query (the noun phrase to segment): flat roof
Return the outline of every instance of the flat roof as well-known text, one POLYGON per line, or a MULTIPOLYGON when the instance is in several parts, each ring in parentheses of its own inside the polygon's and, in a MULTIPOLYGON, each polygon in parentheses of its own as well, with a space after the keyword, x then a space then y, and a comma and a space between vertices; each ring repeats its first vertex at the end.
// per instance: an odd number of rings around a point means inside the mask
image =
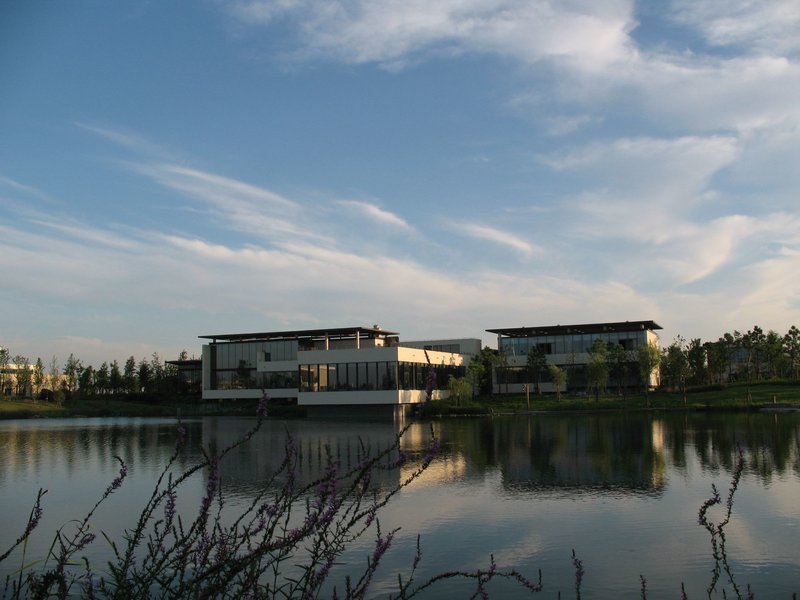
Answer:
POLYGON ((508 337, 528 337, 552 335, 577 334, 593 334, 615 332, 624 332, 663 329, 660 325, 651 320, 632 321, 601 323, 524 327, 489 329, 485 331, 508 337))
POLYGON ((176 366, 193 366, 198 367, 202 365, 202 359, 178 359, 174 360, 166 360, 165 363, 176 366))
POLYGON ((354 338, 357 333, 360 337, 375 338, 398 335, 398 333, 374 327, 346 327, 344 328, 334 328, 299 330, 266 332, 205 335, 197 336, 203 339, 210 339, 214 342, 221 341, 272 341, 306 339, 339 339, 354 338))

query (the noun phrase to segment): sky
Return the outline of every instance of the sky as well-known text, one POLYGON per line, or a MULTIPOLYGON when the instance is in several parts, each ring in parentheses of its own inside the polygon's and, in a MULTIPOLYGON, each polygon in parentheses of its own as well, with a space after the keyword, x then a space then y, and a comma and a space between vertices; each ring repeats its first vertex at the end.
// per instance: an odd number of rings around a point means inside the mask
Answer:
POLYGON ((552 0, 199 0, 192 3, 7 0, 0 5, 0 345, 31 359, 76 356, 86 365, 134 357, 200 355, 201 335, 298 329, 379 325, 408 339, 477 337, 495 346, 488 328, 655 319, 665 345, 678 336, 714 340, 726 332, 759 326, 783 333, 800 321, 800 9, 797 0, 552 0))

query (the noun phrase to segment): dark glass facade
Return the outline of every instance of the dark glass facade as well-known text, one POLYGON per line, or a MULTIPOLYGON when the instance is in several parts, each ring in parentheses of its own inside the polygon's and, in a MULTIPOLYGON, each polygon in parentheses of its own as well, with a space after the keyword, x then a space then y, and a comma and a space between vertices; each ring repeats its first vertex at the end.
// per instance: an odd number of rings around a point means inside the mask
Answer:
MULTIPOLYGON (((431 366, 418 363, 387 361, 311 364, 299 366, 300 392, 335 391, 415 390, 422 390, 426 388, 428 373, 431 366)), ((436 388, 446 388, 449 376, 462 377, 465 373, 464 367, 445 365, 432 365, 436 378, 436 388)))

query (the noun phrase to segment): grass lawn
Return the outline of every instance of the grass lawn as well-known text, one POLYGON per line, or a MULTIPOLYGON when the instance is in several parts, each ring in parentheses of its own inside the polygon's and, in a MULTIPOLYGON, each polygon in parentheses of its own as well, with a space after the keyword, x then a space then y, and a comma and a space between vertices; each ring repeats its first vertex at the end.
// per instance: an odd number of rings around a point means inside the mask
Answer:
POLYGON ((41 402, 35 403, 31 400, 8 399, 4 398, 0 400, 0 418, 5 419, 36 417, 58 417, 67 416, 68 411, 62 407, 52 403, 41 402))
MULTIPOLYGON (((161 417, 223 415, 241 415, 256 416, 257 400, 218 403, 214 402, 188 401, 182 398, 177 400, 173 397, 133 397, 122 395, 115 397, 72 398, 61 405, 53 402, 34 402, 30 399, 26 400, 0 398, 0 419, 56 417, 161 417)), ((270 415, 279 418, 295 418, 305 416, 304 408, 277 402, 270 405, 270 415)))
MULTIPOLYGON (((554 395, 530 395, 530 403, 525 395, 501 395, 464 400, 460 402, 450 399, 434 401, 422 408, 421 415, 427 417, 454 415, 480 415, 550 411, 652 410, 754 410, 767 407, 800 407, 800 382, 759 382, 755 384, 733 384, 716 389, 687 392, 685 402, 682 394, 662 391, 651 392, 646 400, 644 394, 617 395, 613 394, 602 395, 598 401, 589 395, 564 396, 558 401, 554 395)), ((73 399, 63 405, 29 400, 0 399, 0 419, 81 416, 150 416, 255 414, 254 402, 230 403, 177 403, 172 399, 141 401, 137 398, 98 397, 86 399, 73 399)), ((270 412, 274 417, 295 418, 304 416, 303 406, 271 406, 270 412)))
POLYGON ((433 402, 422 411, 425 416, 472 414, 520 413, 535 411, 586 411, 609 410, 639 410, 648 408, 660 410, 685 409, 692 410, 709 410, 720 409, 743 410, 782 406, 800 407, 800 382, 761 382, 754 384, 734 384, 711 390, 687 392, 685 404, 683 394, 663 391, 650 392, 648 399, 641 393, 624 396, 605 394, 596 401, 593 396, 563 396, 559 402, 553 394, 541 395, 531 394, 529 403, 525 395, 502 395, 466 400, 458 403, 450 399, 433 402))

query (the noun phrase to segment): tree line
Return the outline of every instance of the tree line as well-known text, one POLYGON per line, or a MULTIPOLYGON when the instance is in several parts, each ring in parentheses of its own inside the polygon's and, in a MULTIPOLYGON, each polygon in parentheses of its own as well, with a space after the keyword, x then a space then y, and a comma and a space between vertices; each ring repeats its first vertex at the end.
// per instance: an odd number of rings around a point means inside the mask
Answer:
MULTIPOLYGON (((29 358, 21 355, 12 355, 7 348, 0 348, 0 396, 32 397, 43 400, 61 401, 74 395, 82 397, 129 394, 151 394, 179 392, 182 384, 176 366, 165 363, 156 351, 148 358, 143 358, 138 361, 131 355, 122 365, 116 360, 102 363, 98 369, 85 364, 71 353, 63 365, 54 355, 46 367, 41 358, 32 363, 29 358)), ((185 350, 180 355, 181 361, 189 357, 185 350)))

